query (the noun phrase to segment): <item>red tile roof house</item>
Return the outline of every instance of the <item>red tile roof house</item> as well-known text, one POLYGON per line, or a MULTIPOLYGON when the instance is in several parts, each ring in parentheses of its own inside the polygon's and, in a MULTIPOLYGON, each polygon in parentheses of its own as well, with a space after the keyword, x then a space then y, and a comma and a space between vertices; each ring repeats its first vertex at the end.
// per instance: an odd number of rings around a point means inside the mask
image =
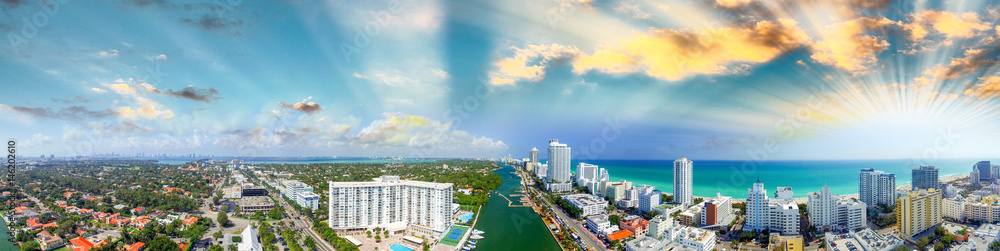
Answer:
POLYGON ((140 229, 144 229, 144 227, 148 225, 151 221, 151 220, 144 218, 138 218, 140 219, 136 219, 133 223, 134 226, 139 228, 140 229))
POLYGON ((186 220, 182 222, 185 227, 186 228, 192 225, 198 221, 198 219, 197 217, 189 216, 185 219, 186 220))
POLYGON ((142 207, 137 207, 130 210, 130 211, 132 214, 141 215, 145 213, 147 211, 142 207))
POLYGON ((104 239, 96 244, 95 244, 81 237, 76 237, 78 238, 71 239, 70 242, 74 251, 88 251, 94 248, 94 247, 98 247, 106 243, 105 242, 104 239))
POLYGON ((106 219, 110 214, 102 212, 95 212, 97 213, 93 213, 93 218, 95 221, 102 222, 106 222, 106 219))
POLYGON ((82 216, 86 216, 90 215, 94 213, 94 210, 88 209, 81 209, 77 211, 78 214, 82 216))
POLYGON ((141 251, 145 249, 145 243, 141 242, 138 242, 131 245, 126 245, 125 248, 126 251, 141 251))

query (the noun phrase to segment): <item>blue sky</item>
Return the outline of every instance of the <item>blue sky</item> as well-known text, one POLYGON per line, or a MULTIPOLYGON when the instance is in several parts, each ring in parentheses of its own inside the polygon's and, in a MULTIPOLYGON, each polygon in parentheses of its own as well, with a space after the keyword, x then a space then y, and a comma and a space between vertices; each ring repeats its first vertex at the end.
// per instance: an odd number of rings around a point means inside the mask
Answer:
POLYGON ((7 41, 0 44, 0 72, 4 96, 0 103, 0 132, 17 140, 23 154, 71 156, 114 152, 259 156, 339 156, 494 157, 509 154, 523 158, 532 147, 543 149, 551 137, 570 145, 577 159, 672 159, 682 156, 699 159, 846 159, 995 157, 1000 135, 1000 76, 997 72, 1000 5, 986 1, 820 1, 786 0, 606 1, 602 0, 486 1, 379 0, 375 1, 186 1, 130 0, 92 2, 0 0, 0 29, 7 41))

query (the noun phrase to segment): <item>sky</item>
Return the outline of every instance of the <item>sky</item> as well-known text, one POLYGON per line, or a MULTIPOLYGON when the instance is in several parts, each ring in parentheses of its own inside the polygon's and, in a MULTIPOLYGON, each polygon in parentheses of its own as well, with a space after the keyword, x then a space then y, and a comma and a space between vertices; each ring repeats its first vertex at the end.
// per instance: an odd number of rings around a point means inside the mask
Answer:
POLYGON ((988 1, 792 0, 691 0, 687 1, 531 0, 489 1, 380 0, 366 1, 193 1, 129 0, 84 2, 73 0, 1 0, 0 5, 0 77, 0 136, 15 140, 23 155, 90 156, 96 154, 207 154, 235 156, 470 157, 526 156, 533 146, 543 154, 550 138, 571 146, 575 159, 673 159, 683 156, 695 159, 917 159, 997 157, 1000 138, 1000 78, 997 68, 1000 40, 1000 4, 988 1))

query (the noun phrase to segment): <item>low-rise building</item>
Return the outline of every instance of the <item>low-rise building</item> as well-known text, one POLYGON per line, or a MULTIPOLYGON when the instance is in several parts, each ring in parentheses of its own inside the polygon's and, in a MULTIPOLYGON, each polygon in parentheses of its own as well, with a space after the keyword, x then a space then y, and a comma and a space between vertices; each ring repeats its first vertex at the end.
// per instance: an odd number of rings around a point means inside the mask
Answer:
POLYGON ((602 236, 613 233, 618 231, 619 229, 617 225, 611 225, 607 215, 602 214, 598 215, 593 215, 588 217, 585 225, 590 231, 594 233, 598 236, 602 236))
POLYGON ((892 234, 882 236, 872 229, 866 228, 860 231, 849 230, 846 234, 834 235, 829 234, 825 235, 826 245, 826 250, 833 250, 834 244, 840 251, 845 248, 849 250, 868 251, 890 251, 896 248, 904 245, 904 239, 892 234))
POLYGON ((593 195, 587 194, 573 194, 569 195, 566 195, 562 197, 569 204, 575 208, 582 210, 580 217, 584 217, 590 215, 603 214, 608 206, 608 202, 602 198, 593 195))
POLYGON ((248 215, 253 214, 259 211, 263 211, 265 212, 275 208, 275 203, 270 197, 266 196, 244 196, 239 199, 240 214, 248 215))
POLYGON ((1000 226, 993 224, 982 224, 965 242, 961 242, 958 247, 951 248, 950 251, 979 251, 988 250, 990 244, 1000 240, 998 233, 1000 233, 1000 226))
POLYGON ((633 215, 623 218, 619 223, 619 228, 631 231, 634 235, 636 237, 644 235, 648 232, 648 226, 649 222, 646 220, 638 216, 633 215))
POLYGON ((647 236, 657 239, 661 239, 663 237, 663 233, 668 229, 674 225, 673 219, 669 218, 665 215, 658 215, 649 220, 649 226, 647 236))
POLYGON ((627 251, 647 251, 670 250, 684 250, 707 251, 715 250, 716 244, 716 237, 714 231, 705 230, 687 226, 674 226, 667 229, 662 239, 658 239, 648 236, 640 236, 626 243, 625 246, 627 251))

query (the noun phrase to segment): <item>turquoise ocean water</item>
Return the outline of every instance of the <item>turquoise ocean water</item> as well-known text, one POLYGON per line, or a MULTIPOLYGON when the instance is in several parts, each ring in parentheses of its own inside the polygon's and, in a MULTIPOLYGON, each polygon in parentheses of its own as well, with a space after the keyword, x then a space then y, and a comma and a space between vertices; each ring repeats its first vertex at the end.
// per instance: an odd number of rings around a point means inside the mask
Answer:
MULTIPOLYGON (((829 185, 834 194, 851 194, 858 193, 858 176, 861 168, 872 168, 895 174, 897 186, 911 184, 911 168, 917 165, 911 160, 834 160, 812 161, 769 161, 757 164, 745 161, 694 160, 693 173, 693 195, 698 196, 714 196, 718 192, 725 196, 731 196, 735 198, 745 198, 749 187, 759 178, 769 192, 780 186, 789 186, 793 188, 795 197, 806 197, 809 192, 819 191, 824 184, 829 185)), ((587 162, 608 170, 611 180, 615 181, 623 179, 630 181, 636 186, 643 184, 652 185, 663 192, 672 194, 673 160, 574 160, 571 169, 575 174, 577 162, 587 162)), ((938 167, 940 178, 960 174, 968 174, 979 159, 932 160, 925 163, 938 167)))

